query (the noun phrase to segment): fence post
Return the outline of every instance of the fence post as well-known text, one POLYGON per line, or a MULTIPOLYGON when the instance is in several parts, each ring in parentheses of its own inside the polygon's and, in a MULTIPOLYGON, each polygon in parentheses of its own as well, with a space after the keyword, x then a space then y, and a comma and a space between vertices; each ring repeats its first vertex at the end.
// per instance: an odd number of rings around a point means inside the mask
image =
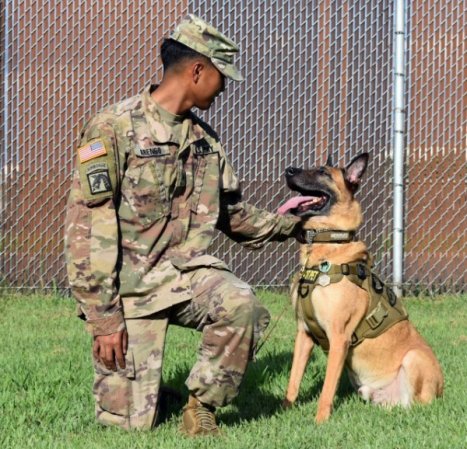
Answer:
POLYGON ((406 10, 405 0, 394 0, 394 47, 393 61, 394 59, 393 90, 393 135, 392 139, 393 153, 393 281, 395 293, 399 296, 402 296, 402 291, 404 268, 404 178, 405 130, 406 113, 405 104, 405 82, 406 78, 405 55, 405 31, 406 19, 405 8, 406 10))
MULTIPOLYGON (((4 206, 5 208, 3 195, 4 193, 4 188, 6 164, 6 153, 8 150, 7 142, 9 129, 8 125, 9 121, 8 111, 9 79, 9 13, 10 13, 8 0, 6 0, 5 3, 3 15, 3 23, 0 23, 0 43, 3 39, 3 48, 1 49, 3 54, 3 67, 1 68, 2 72, 0 77, 2 81, 2 93, 3 97, 1 106, 2 136, 0 147, 0 227, 3 227, 4 219, 3 220, 4 206)), ((1 275, 3 262, 0 258, 0 273, 1 275)))

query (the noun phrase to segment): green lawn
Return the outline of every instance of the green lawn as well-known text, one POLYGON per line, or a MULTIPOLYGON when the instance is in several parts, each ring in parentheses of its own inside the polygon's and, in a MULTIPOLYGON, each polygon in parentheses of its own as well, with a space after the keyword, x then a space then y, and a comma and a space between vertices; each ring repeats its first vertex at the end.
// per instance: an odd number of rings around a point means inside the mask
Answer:
MULTIPOLYGON (((0 293, 0 348, 1 364, 0 387, 0 447, 7 449, 42 448, 164 448, 301 448, 392 449, 435 448, 458 449, 467 448, 467 297, 442 296, 435 299, 408 299, 406 303, 412 320, 433 347, 441 362, 445 375, 445 396, 429 406, 416 406, 409 410, 397 408, 388 410, 366 404, 351 392, 344 378, 335 401, 335 410, 329 422, 318 427, 313 420, 325 370, 325 356, 317 349, 306 372, 299 403, 295 408, 285 411, 279 407, 287 384, 295 331, 295 326, 291 310, 284 315, 259 354, 257 362, 250 365, 239 396, 232 405, 218 412, 223 434, 220 439, 203 438, 194 440, 181 436, 178 431, 181 404, 171 404, 164 422, 153 432, 128 432, 98 426, 94 420, 94 406, 91 394, 92 374, 90 359, 90 337, 86 334, 80 321, 74 317, 73 300, 56 297, 8 295, 0 293)), ((169 330, 164 371, 165 383, 187 394, 184 381, 194 360, 199 336, 196 332, 171 326, 169 330)), ((286 295, 267 292, 257 292, 276 319, 287 301, 286 295)))

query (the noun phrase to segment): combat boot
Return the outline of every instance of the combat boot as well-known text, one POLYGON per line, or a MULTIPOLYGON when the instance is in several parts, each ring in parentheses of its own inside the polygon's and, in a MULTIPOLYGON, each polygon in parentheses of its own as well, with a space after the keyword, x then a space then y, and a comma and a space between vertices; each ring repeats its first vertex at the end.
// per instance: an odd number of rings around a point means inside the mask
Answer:
POLYGON ((183 416, 181 428, 182 432, 190 436, 205 435, 219 435, 220 433, 219 429, 216 423, 214 412, 216 408, 201 403, 198 399, 191 395, 190 394, 187 405, 183 409, 183 416))

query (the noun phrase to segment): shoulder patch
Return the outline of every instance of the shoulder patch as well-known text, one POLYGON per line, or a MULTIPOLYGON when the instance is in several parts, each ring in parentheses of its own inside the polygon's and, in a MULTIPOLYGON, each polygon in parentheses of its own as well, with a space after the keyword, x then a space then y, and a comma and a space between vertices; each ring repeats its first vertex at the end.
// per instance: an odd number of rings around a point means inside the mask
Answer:
POLYGON ((89 188, 91 195, 95 195, 106 192, 112 192, 112 186, 108 167, 106 163, 96 163, 87 167, 86 174, 88 180, 89 188))
POLYGON ((104 141, 101 139, 96 139, 89 142, 85 145, 79 148, 78 149, 78 156, 81 164, 82 163, 107 154, 107 152, 104 141))
MULTIPOLYGON (((97 200, 101 200, 112 197, 118 188, 116 163, 109 145, 106 138, 98 139, 99 143, 103 145, 106 152, 101 154, 101 158, 93 155, 93 159, 83 162, 78 161, 78 168, 82 193, 85 200, 94 202, 97 200)), ((97 142, 97 138, 85 145, 91 145, 97 142)), ((99 152, 103 151, 98 149, 99 152)))

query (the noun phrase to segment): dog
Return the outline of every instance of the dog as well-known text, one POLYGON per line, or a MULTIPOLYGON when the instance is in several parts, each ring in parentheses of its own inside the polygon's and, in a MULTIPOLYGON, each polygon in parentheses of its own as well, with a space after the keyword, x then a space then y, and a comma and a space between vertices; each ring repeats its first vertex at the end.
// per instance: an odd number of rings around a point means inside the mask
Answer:
POLYGON ((328 351, 327 365, 324 383, 319 399, 315 421, 321 423, 329 419, 335 394, 344 366, 346 366, 351 383, 363 399, 386 406, 400 405, 407 407, 414 402, 427 403, 442 395, 444 380, 440 365, 431 348, 411 323, 399 298, 370 271, 371 259, 365 242, 355 239, 354 233, 362 222, 361 207, 355 196, 368 164, 368 152, 354 158, 345 168, 334 168, 329 160, 325 166, 308 170, 290 167, 286 169, 285 177, 288 187, 301 195, 291 199, 278 209, 279 214, 291 213, 301 218, 304 230, 309 233, 307 242, 300 245, 301 272, 294 279, 291 286, 292 303, 296 311, 298 330, 295 342, 291 372, 283 406, 290 407, 296 401, 303 375, 314 345, 318 343, 328 351))

